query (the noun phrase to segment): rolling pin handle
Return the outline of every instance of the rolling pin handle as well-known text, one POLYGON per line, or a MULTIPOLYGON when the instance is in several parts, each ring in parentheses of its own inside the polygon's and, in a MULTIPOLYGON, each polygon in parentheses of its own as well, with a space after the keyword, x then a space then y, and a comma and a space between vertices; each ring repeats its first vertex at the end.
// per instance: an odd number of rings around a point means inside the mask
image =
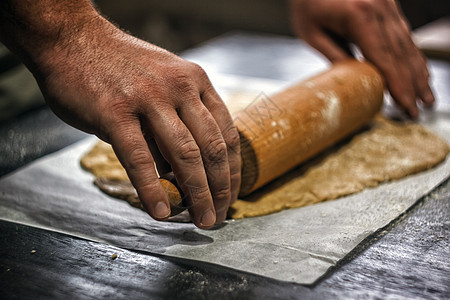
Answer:
POLYGON ((173 172, 169 172, 160 176, 160 182, 164 189, 168 198, 170 205, 171 212, 171 216, 175 216, 184 211, 187 207, 184 195, 179 187, 173 172))

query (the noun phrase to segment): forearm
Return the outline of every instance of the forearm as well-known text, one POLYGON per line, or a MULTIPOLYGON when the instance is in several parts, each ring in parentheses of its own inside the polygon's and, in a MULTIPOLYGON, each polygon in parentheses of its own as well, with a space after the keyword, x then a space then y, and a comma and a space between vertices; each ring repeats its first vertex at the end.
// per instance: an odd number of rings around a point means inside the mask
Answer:
POLYGON ((6 46, 20 57, 30 69, 36 69, 36 64, 42 63, 49 51, 57 47, 63 47, 66 42, 76 37, 88 24, 101 18, 89 0, 80 0, 76 1, 68 0, 4 0, 0 2, 0 39, 6 46))

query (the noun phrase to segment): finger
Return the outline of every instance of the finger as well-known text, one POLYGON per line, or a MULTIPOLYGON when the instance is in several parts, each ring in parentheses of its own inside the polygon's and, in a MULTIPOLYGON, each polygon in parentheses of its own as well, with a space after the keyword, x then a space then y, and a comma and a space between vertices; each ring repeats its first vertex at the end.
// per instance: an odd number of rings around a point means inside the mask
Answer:
POLYGON ((166 109, 160 109, 149 116, 148 123, 154 134, 154 138, 166 161, 168 161, 179 184, 185 196, 194 224, 200 228, 206 229, 214 225, 216 220, 215 211, 211 194, 209 188, 200 150, 190 131, 182 121, 174 109, 169 107, 166 109))
POLYGON ((208 180, 209 187, 211 192, 216 212, 217 219, 216 222, 220 223, 225 219, 231 198, 230 173, 230 168, 228 159, 227 146, 220 129, 215 119, 201 101, 192 101, 182 106, 179 111, 179 115, 191 132, 198 145, 199 145, 208 180))
MULTIPOLYGON (((426 108, 429 108, 433 106, 435 102, 435 98, 429 83, 429 73, 428 73, 426 64, 424 61, 424 67, 421 67, 422 71, 420 70, 417 71, 418 73, 422 73, 422 79, 418 80, 416 86, 417 87, 416 91, 422 102, 426 108)), ((421 52, 420 54, 422 56, 423 56, 421 52)))
POLYGON ((395 14, 393 11, 385 17, 380 11, 377 19, 378 20, 377 24, 383 36, 385 37, 387 49, 391 63, 392 63, 391 68, 395 70, 396 74, 395 78, 390 81, 389 87, 394 98, 405 108, 407 113, 413 118, 417 118, 419 113, 416 100, 416 89, 414 83, 414 69, 411 64, 410 58, 411 46, 399 31, 399 25, 395 20, 395 14))
POLYGON ((160 176, 168 173, 172 171, 172 170, 169 163, 165 160, 160 151, 154 139, 152 137, 151 139, 147 139, 147 143, 156 165, 158 174, 160 176))
POLYGON ((142 133, 139 120, 137 118, 113 129, 110 136, 111 143, 118 158, 126 170, 129 177, 138 194, 139 198, 147 212, 156 220, 162 220, 167 219, 170 215, 170 208, 167 197, 159 182, 156 172, 153 159, 142 133))
POLYGON ((397 47, 393 47, 395 39, 390 31, 386 29, 385 19, 382 13, 379 14, 373 7, 364 7, 357 16, 350 32, 351 37, 359 46, 364 56, 370 61, 379 69, 386 81, 386 85, 397 103, 406 110, 409 115, 416 117, 418 113, 414 97, 414 90, 411 84, 411 80, 409 72, 405 70, 405 64, 401 63, 402 59, 401 50, 397 47))
POLYGON ((231 198, 230 204, 235 202, 238 196, 241 182, 241 166, 240 143, 239 134, 230 114, 227 108, 215 90, 211 87, 209 91, 205 92, 202 98, 204 103, 215 119, 222 133, 222 135, 227 145, 227 151, 230 170, 231 198))
POLYGON ((427 107, 432 106, 435 100, 429 84, 429 75, 426 63, 423 55, 411 39, 409 31, 408 32, 404 26, 403 30, 400 26, 397 26, 398 35, 399 39, 404 40, 399 43, 403 46, 404 60, 403 60, 405 68, 410 72, 411 78, 411 84, 414 89, 416 101, 417 99, 427 107))
POLYGON ((202 100, 206 107, 208 109, 218 125, 224 140, 227 146, 228 164, 229 164, 231 193, 230 203, 220 211, 216 210, 217 215, 221 218, 225 219, 228 208, 228 206, 236 201, 238 196, 241 182, 241 167, 240 144, 240 138, 237 129, 227 108, 222 100, 213 87, 211 85, 202 95, 202 100))
POLYGON ((425 106, 425 107, 429 108, 433 106, 435 102, 435 98, 430 85, 429 81, 430 77, 427 66, 426 61, 423 55, 420 51, 420 50, 416 48, 417 54, 421 59, 423 62, 420 66, 416 67, 419 70, 415 71, 419 74, 422 74, 421 79, 417 81, 416 87, 417 85, 417 93, 425 106))
POLYGON ((313 47, 320 51, 324 55, 332 62, 339 61, 351 57, 351 52, 347 44, 340 39, 333 35, 327 32, 320 30, 315 30, 315 33, 311 33, 305 40, 313 47))
POLYGON ((410 62, 407 64, 411 67, 413 74, 413 78, 416 95, 426 107, 431 107, 435 100, 429 84, 429 74, 424 56, 412 40, 411 35, 410 27, 405 18, 397 2, 392 0, 391 4, 393 13, 392 18, 394 21, 394 27, 398 32, 399 37, 403 40, 402 44, 407 46, 405 47, 406 59, 410 62))

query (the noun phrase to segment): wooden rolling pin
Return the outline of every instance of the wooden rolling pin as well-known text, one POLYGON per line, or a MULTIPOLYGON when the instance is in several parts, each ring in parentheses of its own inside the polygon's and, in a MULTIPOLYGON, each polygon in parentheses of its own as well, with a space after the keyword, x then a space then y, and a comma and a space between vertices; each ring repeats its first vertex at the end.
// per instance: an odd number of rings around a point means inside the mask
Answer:
MULTIPOLYGON (((269 97, 262 94, 249 106, 233 116, 241 137, 242 181, 239 196, 245 196, 283 174, 342 139, 353 133, 369 122, 381 108, 383 100, 383 80, 374 67, 367 63, 349 59, 335 64, 327 71, 290 87, 283 91, 269 97)), ((164 185, 174 206, 180 206, 182 197, 167 187, 167 180, 163 180, 164 185)))

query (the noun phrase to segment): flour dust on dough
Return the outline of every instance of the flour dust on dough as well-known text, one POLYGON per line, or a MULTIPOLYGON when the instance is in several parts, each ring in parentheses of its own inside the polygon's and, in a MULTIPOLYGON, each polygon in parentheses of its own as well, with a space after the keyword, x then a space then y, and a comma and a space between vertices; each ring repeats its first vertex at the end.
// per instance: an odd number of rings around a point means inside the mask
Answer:
MULTIPOLYGON (((237 200, 230 209, 229 213, 230 217, 236 219, 266 215, 286 209, 300 207, 337 198, 362 191, 365 187, 374 187, 383 182, 397 179, 432 168, 444 160, 449 152, 449 147, 446 142, 420 125, 411 123, 398 123, 378 116, 374 121, 370 129, 357 134, 349 141, 329 150, 312 161, 296 169, 253 193, 244 199, 237 200)), ((118 161, 111 147, 107 143, 100 142, 81 159, 81 165, 97 177, 120 181, 128 181, 126 173, 118 161)), ((128 197, 115 194, 117 198, 125 199, 128 197)))

